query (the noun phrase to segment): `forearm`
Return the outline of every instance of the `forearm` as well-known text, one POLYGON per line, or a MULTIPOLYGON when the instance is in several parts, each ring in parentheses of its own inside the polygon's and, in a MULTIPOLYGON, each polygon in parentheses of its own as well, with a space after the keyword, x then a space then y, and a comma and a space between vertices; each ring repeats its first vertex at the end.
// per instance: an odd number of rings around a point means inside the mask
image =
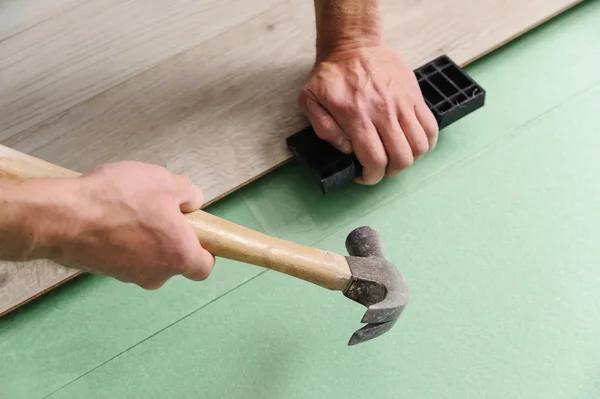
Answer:
POLYGON ((323 57, 333 50, 350 50, 358 47, 369 46, 380 44, 382 39, 379 6, 379 0, 314 0, 317 29, 317 57, 323 57))
POLYGON ((101 165, 89 173, 75 178, 52 178, 21 180, 0 179, 0 259, 15 261, 43 258, 51 259, 63 265, 90 272, 109 275, 126 282, 133 282, 145 288, 156 289, 172 276, 180 274, 193 280, 201 280, 207 277, 214 262, 214 257, 202 247, 183 213, 199 209, 202 204, 201 191, 187 179, 174 174, 159 166, 130 161, 101 165))
POLYGON ((299 102, 317 135, 344 153, 354 153, 362 166, 362 176, 356 181, 362 184, 375 184, 386 176, 392 176, 415 162, 420 156, 434 148, 437 141, 438 129, 436 121, 424 100, 418 83, 410 65, 384 43, 380 19, 379 0, 315 0, 317 35, 317 48, 316 61, 308 81, 301 91, 299 102))
POLYGON ((72 194, 73 190, 64 190, 68 187, 73 189, 76 183, 74 179, 44 179, 18 180, 0 179, 0 259, 14 261, 21 261, 42 258, 52 258, 58 249, 57 244, 65 233, 64 223, 62 217, 69 213, 69 207, 74 204, 76 198, 71 194, 64 195, 65 191, 72 194))

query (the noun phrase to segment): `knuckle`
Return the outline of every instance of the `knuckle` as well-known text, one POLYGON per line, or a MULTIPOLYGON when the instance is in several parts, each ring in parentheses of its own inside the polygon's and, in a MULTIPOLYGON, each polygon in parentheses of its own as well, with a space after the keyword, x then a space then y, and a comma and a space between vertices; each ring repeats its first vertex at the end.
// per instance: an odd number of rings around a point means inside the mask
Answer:
POLYGON ((176 178, 183 187, 187 187, 192 186, 192 182, 190 178, 186 175, 177 175, 176 178))
POLYGON ((174 272, 179 274, 185 271, 190 262, 192 258, 190 252, 186 246, 180 243, 176 243, 173 247, 172 252, 170 256, 169 262, 171 266, 170 269, 174 272))
POLYGON ((406 92, 405 100, 406 104, 411 106, 411 107, 417 104, 420 98, 421 99, 422 98, 419 92, 415 90, 410 90, 406 92))
POLYGON ((343 99, 345 100, 335 101, 332 105, 339 111, 349 116, 355 116, 357 113, 357 108, 355 103, 349 100, 343 99))
POLYGON ((205 266, 199 269, 195 274, 197 276, 198 280, 204 280, 208 278, 212 270, 212 266, 210 265, 205 265, 205 266))
POLYGON ((403 126, 407 125, 411 123, 412 118, 416 117, 415 116, 414 108, 409 105, 405 104, 403 104, 399 107, 398 111, 398 115, 397 116, 399 121, 403 126))
POLYGON ((367 155, 364 161, 365 162, 364 166, 373 169, 381 169, 387 167, 388 160, 386 156, 374 151, 370 151, 367 155))
POLYGON ((336 127, 335 123, 330 116, 324 113, 312 113, 311 118, 313 122, 313 126, 317 135, 323 139, 328 139, 336 133, 336 127))
POLYGON ((380 95, 373 99, 371 102, 377 114, 383 116, 388 120, 395 115, 394 108, 394 103, 393 99, 389 96, 385 95, 380 95))
POLYGON ((321 128, 327 133, 332 133, 335 131, 335 127, 333 122, 331 119, 324 116, 320 116, 319 119, 319 123, 321 124, 321 128))
MULTIPOLYGON (((415 146, 415 148, 413 151, 414 157, 418 158, 425 154, 427 151, 427 149, 426 149, 419 145, 420 146, 415 146)), ((410 166, 409 164, 408 166, 410 166)))
POLYGON ((321 126, 321 128, 314 127, 315 129, 315 134, 321 139, 327 141, 334 141, 337 137, 337 136, 334 131, 330 130, 323 126, 321 126))
POLYGON ((174 174, 164 167, 156 164, 145 164, 139 163, 139 167, 138 172, 144 175, 148 175, 153 176, 155 180, 166 184, 174 181, 174 174))
POLYGON ((427 141, 425 140, 417 140, 414 145, 413 148, 413 152, 415 156, 420 156, 426 153, 429 149, 429 145, 427 141))
POLYGON ((429 108, 428 109, 426 105, 423 111, 425 120, 420 124, 428 137, 433 138, 437 137, 439 133, 439 128, 438 123, 435 117, 429 108))
POLYGON ((366 108, 363 101, 359 99, 355 98, 353 99, 346 99, 336 102, 336 107, 343 113, 349 117, 353 119, 358 119, 363 117, 366 113, 366 108))
POLYGON ((391 169, 395 171, 398 171, 409 167, 413 165, 414 162, 414 158, 412 154, 403 152, 395 155, 391 163, 391 169))
POLYGON ((95 167, 90 173, 95 174, 100 174, 105 172, 115 166, 114 162, 113 164, 102 164, 95 167))
POLYGON ((137 285, 146 290, 153 291, 157 290, 163 286, 166 281, 167 280, 145 280, 143 281, 137 282, 137 285))
POLYGON ((301 107, 307 108, 307 105, 312 93, 311 92, 308 86, 304 86, 300 92, 298 96, 298 102, 301 107))
POLYGON ((436 138, 439 134, 439 127, 432 114, 432 120, 435 122, 431 123, 431 126, 426 127, 426 133, 430 136, 434 138, 436 138))
POLYGON ((309 100, 318 101, 333 102, 337 97, 338 99, 339 86, 335 80, 330 77, 327 73, 321 70, 314 73, 309 80, 303 87, 299 93, 298 100, 301 106, 306 105, 309 100))

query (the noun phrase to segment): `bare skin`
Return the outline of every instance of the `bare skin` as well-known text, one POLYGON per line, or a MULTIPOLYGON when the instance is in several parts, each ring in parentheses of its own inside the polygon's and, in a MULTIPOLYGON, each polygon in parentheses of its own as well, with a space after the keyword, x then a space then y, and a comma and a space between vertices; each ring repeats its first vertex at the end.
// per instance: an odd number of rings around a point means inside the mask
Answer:
POLYGON ((202 248, 182 213, 198 209, 202 203, 201 191, 184 176, 177 176, 158 166, 134 162, 122 162, 102 166, 82 177, 70 179, 35 179, 24 181, 0 181, 0 258, 10 260, 26 260, 46 258, 86 271, 109 275, 126 282, 133 282, 147 289, 157 289, 173 275, 183 275, 194 280, 202 280, 207 277, 214 263, 214 257, 202 248))
POLYGON ((317 50, 315 66, 299 97, 299 102, 318 136, 346 153, 354 152, 363 166, 363 176, 356 181, 363 184, 376 184, 385 176, 391 176, 411 165, 418 158, 435 147, 438 135, 438 127, 435 119, 425 103, 413 72, 400 56, 386 46, 381 36, 378 0, 315 0, 317 24, 317 50))
MULTIPOLYGON (((196 281, 207 278, 214 263, 214 257, 202 248, 182 214, 199 208, 202 201, 200 190, 183 177, 173 175, 161 167, 134 162, 122 162, 103 166, 82 177, 70 179, 36 179, 21 181, 0 179, 0 259, 23 260, 46 258, 83 270, 107 275, 151 289, 156 289, 173 275, 183 275, 196 281)), ((316 62, 311 76, 300 95, 300 103, 318 135, 346 152, 354 151, 365 169, 359 183, 375 184, 386 175, 393 175, 433 148, 437 140, 437 124, 424 102, 414 75, 406 63, 385 45, 381 37, 378 0, 315 0, 317 27, 316 62)))

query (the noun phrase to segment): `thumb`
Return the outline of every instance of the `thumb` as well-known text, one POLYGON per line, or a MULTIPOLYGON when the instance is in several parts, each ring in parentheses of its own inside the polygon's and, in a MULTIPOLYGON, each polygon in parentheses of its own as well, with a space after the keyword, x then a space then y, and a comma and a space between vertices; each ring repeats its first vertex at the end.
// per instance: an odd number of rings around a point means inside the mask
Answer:
POLYGON ((187 213, 197 210, 202 206, 203 202, 203 198, 202 191, 197 186, 193 184, 187 176, 180 175, 176 177, 178 181, 177 184, 177 188, 179 193, 180 209, 182 212, 187 213))
POLYGON ((332 145, 342 152, 348 154, 352 152, 352 148, 351 143, 345 135, 343 131, 332 115, 320 104, 310 97, 304 96, 300 101, 303 109, 318 137, 329 142, 332 145))

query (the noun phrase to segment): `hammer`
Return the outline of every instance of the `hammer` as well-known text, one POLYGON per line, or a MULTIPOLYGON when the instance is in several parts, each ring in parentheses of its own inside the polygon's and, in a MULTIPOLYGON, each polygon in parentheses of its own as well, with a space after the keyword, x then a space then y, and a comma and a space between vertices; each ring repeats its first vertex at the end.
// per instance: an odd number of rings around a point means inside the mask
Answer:
MULTIPOLYGON (((361 322, 366 324, 351 336, 348 345, 353 345, 367 341, 386 332, 394 325, 408 301, 408 288, 404 278, 395 266, 385 259, 381 250, 378 233, 369 227, 360 227, 352 231, 345 240, 350 257, 272 237, 199 210, 185 215, 203 246, 214 255, 268 268, 293 276, 329 289, 340 291, 347 297, 367 307, 361 322)), ((26 178, 45 177, 78 177, 78 173, 72 171, 0 145, 0 177, 26 178)))

